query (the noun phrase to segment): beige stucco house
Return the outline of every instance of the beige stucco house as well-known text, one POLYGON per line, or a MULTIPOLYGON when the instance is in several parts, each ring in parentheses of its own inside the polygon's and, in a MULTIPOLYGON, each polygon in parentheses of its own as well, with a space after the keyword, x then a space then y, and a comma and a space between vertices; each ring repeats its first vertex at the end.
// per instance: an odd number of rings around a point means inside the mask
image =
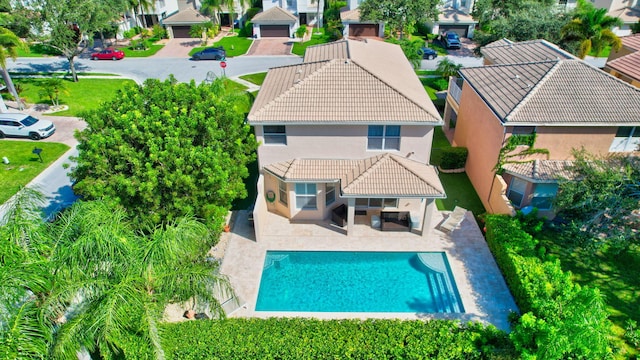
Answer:
POLYGON ((572 56, 544 40, 516 43, 503 39, 482 49, 487 66, 461 69, 459 78, 451 78, 446 104, 444 129, 453 140, 453 145, 467 147, 469 151, 466 171, 487 211, 494 213, 511 213, 515 210, 529 205, 538 207, 543 215, 552 215, 551 201, 557 190, 557 178, 570 175, 566 172, 572 159, 572 150, 582 148, 597 154, 616 152, 636 153, 640 144, 640 90, 572 56))
POLYGON ((640 87, 640 33, 622 37, 621 36, 622 46, 618 51, 612 51, 604 68, 605 71, 620 79, 637 87, 640 87))
POLYGON ((294 221, 320 221, 332 218, 338 209, 343 209, 348 234, 353 234, 355 221, 377 224, 376 219, 384 218, 385 212, 400 214, 417 233, 429 226, 430 216, 434 209, 434 199, 446 197, 434 166, 428 165, 434 126, 442 125, 441 118, 399 46, 378 41, 345 40, 307 48, 303 64, 271 68, 248 116, 260 144, 258 151, 260 173, 254 219, 257 238, 268 229, 268 224, 261 221, 267 212, 275 213, 294 221))

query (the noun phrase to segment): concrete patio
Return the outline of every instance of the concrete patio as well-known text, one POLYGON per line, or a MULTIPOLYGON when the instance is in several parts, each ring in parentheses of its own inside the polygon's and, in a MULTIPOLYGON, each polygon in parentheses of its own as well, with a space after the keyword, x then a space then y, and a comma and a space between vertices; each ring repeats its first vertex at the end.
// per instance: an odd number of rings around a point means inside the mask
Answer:
MULTIPOLYGON (((268 229, 260 242, 256 242, 252 227, 247 217, 248 211, 239 211, 227 241, 221 270, 229 279, 238 297, 246 301, 243 306, 228 315, 232 317, 258 317, 263 318, 276 316, 297 317, 310 317, 326 319, 352 318, 447 319, 474 320, 492 324, 503 330, 509 330, 508 315, 510 311, 517 311, 516 305, 471 212, 467 212, 460 226, 448 234, 432 227, 426 240, 418 234, 407 232, 382 232, 369 226, 368 219, 357 218, 354 235, 346 236, 346 231, 328 222, 316 223, 292 223, 287 219, 276 214, 268 213, 268 229), (415 313, 335 313, 277 312, 254 311, 265 257, 267 250, 346 251, 413 251, 418 252, 441 251, 446 252, 466 313, 435 314, 415 313)), ((434 211, 432 226, 436 227, 450 212, 434 211)))

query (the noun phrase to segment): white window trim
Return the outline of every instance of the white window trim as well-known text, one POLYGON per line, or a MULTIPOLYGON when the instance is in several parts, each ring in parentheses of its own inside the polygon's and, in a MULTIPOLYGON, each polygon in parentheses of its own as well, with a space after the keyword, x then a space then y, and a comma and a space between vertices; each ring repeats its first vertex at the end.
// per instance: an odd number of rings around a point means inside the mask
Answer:
POLYGON ((356 201, 359 199, 365 199, 367 200, 367 204, 366 206, 362 205, 357 205, 356 203, 356 208, 359 209, 383 209, 387 208, 392 209, 397 209, 399 203, 398 198, 358 198, 356 201), (371 199, 380 199, 381 201, 381 206, 371 206, 370 203, 371 199), (395 206, 386 206, 384 205, 386 200, 392 200, 395 202, 395 206))
MULTIPOLYGON (((367 151, 399 151, 401 146, 401 137, 402 127, 399 125, 369 125, 371 126, 383 126, 383 131, 382 136, 371 136, 367 134, 367 151), (400 130, 398 136, 390 136, 386 135, 388 126, 397 126, 400 130), (382 139, 381 148, 371 148, 369 145, 369 139, 382 139), (398 144, 397 148, 390 149, 386 148, 387 139, 398 139, 398 144)), ((367 128, 367 133, 369 130, 369 126, 367 128)))
POLYGON ((509 187, 508 194, 507 192, 507 197, 514 207, 519 208, 521 207, 524 200, 525 195, 526 191, 526 184, 527 182, 517 177, 513 177, 511 180, 509 187), (513 189, 513 185, 514 181, 521 181, 525 183, 525 191, 523 192, 522 193, 513 189), (515 204, 510 198, 510 195, 512 192, 517 194, 521 194, 521 199, 519 204, 515 204))

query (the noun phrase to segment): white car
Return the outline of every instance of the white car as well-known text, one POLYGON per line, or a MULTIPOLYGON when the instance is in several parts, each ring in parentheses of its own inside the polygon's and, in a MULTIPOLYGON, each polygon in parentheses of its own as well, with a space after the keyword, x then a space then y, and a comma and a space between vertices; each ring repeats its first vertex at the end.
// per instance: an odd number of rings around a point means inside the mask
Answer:
POLYGON ((27 137, 33 140, 37 140, 51 136, 55 131, 55 126, 51 121, 45 120, 40 120, 32 116, 20 113, 0 113, 0 138, 9 137, 27 137))

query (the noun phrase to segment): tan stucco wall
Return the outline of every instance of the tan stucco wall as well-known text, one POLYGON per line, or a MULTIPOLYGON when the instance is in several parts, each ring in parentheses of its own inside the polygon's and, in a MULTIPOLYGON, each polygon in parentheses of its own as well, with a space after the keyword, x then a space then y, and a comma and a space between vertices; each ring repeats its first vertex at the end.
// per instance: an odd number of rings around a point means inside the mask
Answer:
POLYGON ((502 214, 515 215, 515 209, 514 209, 506 195, 507 187, 508 182, 501 176, 496 174, 494 180, 492 183, 492 187, 488 201, 490 205, 491 212, 495 214, 502 214))
POLYGON ((494 179, 494 168, 498 160, 499 152, 502 147, 504 134, 504 129, 497 118, 470 86, 464 83, 463 87, 453 145, 467 147, 469 152, 466 167, 466 172, 487 211, 492 212, 491 205, 489 199, 494 179))
POLYGON ((286 161, 299 158, 344 159, 361 159, 388 152, 405 157, 410 153, 414 153, 408 158, 425 163, 429 162, 433 133, 433 126, 419 126, 401 125, 400 151, 371 151, 367 150, 368 125, 323 126, 299 125, 286 125, 287 138, 287 145, 280 145, 264 144, 262 126, 255 126, 255 134, 258 141, 262 142, 258 149, 258 158, 260 168, 272 163, 286 161))
POLYGON ((579 149, 584 146, 590 153, 607 154, 617 131, 617 127, 537 127, 537 136, 535 144, 535 148, 546 149, 550 151, 549 158, 556 160, 572 159, 572 149, 579 149))

